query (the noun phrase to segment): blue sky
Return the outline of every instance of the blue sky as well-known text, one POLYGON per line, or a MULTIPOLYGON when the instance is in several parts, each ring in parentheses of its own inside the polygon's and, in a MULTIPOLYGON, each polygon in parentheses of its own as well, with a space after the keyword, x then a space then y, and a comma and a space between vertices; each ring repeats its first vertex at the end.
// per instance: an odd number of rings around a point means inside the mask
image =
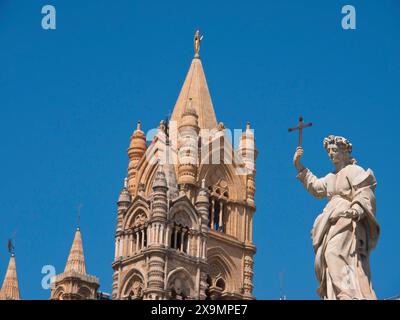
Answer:
POLYGON ((310 231, 315 218, 326 203, 309 196, 296 179, 292 159, 298 138, 286 130, 295 124, 300 114, 316 124, 304 133, 305 164, 318 175, 325 175, 333 168, 322 146, 322 139, 329 134, 343 135, 352 141, 359 165, 373 169, 377 178, 377 217, 381 227, 381 238, 371 257, 373 284, 379 299, 400 293, 399 210, 396 204, 400 174, 398 169, 400 102, 398 86, 400 74, 400 3, 396 1, 229 1, 115 1, 1 0, 0 5, 0 133, 2 140, 0 163, 0 278, 2 282, 8 261, 7 239, 15 233, 17 267, 22 297, 28 299, 48 299, 50 292, 41 288, 41 266, 52 263, 59 273, 63 270, 76 227, 76 206, 83 203, 81 224, 88 271, 100 278, 102 291, 111 292, 116 202, 127 168, 126 150, 137 120, 141 119, 144 129, 153 128, 171 111, 193 56, 192 36, 197 27, 204 33, 201 55, 218 120, 231 128, 243 128, 247 119, 255 129, 258 149, 257 184, 254 240, 258 250, 255 261, 254 293, 258 299, 278 299, 280 294, 280 273, 284 271, 284 291, 289 299, 317 299, 310 231), (46 31, 41 28, 41 7, 52 3, 57 9, 57 30, 46 31), (341 7, 349 3, 355 6, 357 14, 357 30, 341 29, 341 7))

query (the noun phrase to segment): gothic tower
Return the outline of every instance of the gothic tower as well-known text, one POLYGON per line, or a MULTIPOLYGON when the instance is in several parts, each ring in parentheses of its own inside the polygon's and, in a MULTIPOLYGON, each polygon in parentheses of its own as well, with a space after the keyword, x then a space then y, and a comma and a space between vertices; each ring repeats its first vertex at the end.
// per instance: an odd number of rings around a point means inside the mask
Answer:
POLYGON ((67 261, 64 272, 56 276, 52 284, 50 300, 74 300, 97 299, 97 290, 99 286, 99 282, 97 278, 86 273, 86 267, 84 255, 80 228, 77 228, 75 235, 67 261))
POLYGON ((257 155, 253 131, 248 123, 240 139, 238 150, 234 149, 227 129, 217 121, 199 53, 201 38, 197 31, 195 37, 195 54, 173 111, 170 121, 161 121, 156 134, 150 143, 146 143, 145 135, 139 123, 131 138, 128 154, 129 158, 128 175, 117 203, 117 221, 115 237, 115 257, 111 267, 114 269, 112 299, 253 299, 253 259, 256 249, 252 239, 253 216, 255 211, 255 159, 257 155))

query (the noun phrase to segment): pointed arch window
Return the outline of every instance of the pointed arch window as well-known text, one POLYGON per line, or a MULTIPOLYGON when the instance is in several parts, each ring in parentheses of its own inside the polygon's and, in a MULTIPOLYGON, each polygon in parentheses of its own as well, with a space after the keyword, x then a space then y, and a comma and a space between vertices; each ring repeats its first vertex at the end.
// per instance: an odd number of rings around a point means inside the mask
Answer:
POLYGON ((170 247, 179 251, 186 253, 188 253, 189 241, 189 228, 183 226, 179 224, 174 223, 171 230, 172 230, 170 238, 170 247))
POLYGON ((226 233, 226 218, 227 212, 226 205, 227 203, 225 199, 217 197, 212 196, 211 198, 210 196, 209 217, 209 227, 213 230, 220 232, 226 233))

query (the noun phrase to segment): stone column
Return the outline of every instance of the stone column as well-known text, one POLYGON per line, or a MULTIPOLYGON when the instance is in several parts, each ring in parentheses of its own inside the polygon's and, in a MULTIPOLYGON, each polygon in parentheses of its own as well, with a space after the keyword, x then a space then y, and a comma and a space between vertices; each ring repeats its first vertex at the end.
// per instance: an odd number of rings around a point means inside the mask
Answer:
POLYGON ((132 242, 133 242, 132 238, 132 234, 130 233, 128 237, 128 244, 129 242, 128 249, 128 255, 131 256, 132 254, 132 242))
POLYGON ((199 282, 200 280, 199 291, 199 299, 201 300, 205 300, 206 298, 207 279, 207 276, 205 272, 201 271, 198 268, 198 272, 200 271, 200 277, 199 282))
POLYGON ((189 254, 190 254, 190 243, 191 235, 188 231, 187 236, 187 246, 186 253, 189 254))
POLYGON ((115 242, 115 256, 114 260, 117 260, 119 247, 119 239, 117 238, 115 242))
POLYGON ((184 237, 185 229, 183 228, 181 228, 181 239, 180 246, 179 250, 182 252, 183 252, 184 242, 184 237))
POLYGON ((151 225, 150 223, 147 227, 146 231, 147 235, 147 246, 150 246, 153 242, 151 240, 151 225))
POLYGON ((170 238, 170 233, 171 231, 170 226, 167 225, 166 227, 165 238, 164 240, 166 241, 164 243, 166 247, 168 247, 171 245, 169 244, 170 238))
POLYGON ((159 240, 160 245, 163 245, 165 241, 164 238, 164 233, 165 235, 164 228, 165 230, 163 223, 162 225, 161 223, 159 232, 159 236, 160 242, 159 240))
POLYGON ((214 229, 214 215, 215 205, 215 201, 216 200, 212 199, 211 215, 210 219, 211 217, 210 226, 213 231, 214 229))
POLYGON ((174 229, 174 248, 177 249, 177 235, 178 229, 177 231, 177 226, 175 226, 174 229))
POLYGON ((245 256, 244 265, 244 282, 243 286, 244 290, 244 295, 249 297, 252 296, 253 282, 253 259, 251 255, 247 255, 245 256))
POLYGON ((201 243, 199 234, 197 234, 197 251, 196 256, 200 258, 201 250, 201 243))
POLYGON ((122 237, 119 237, 118 241, 118 245, 119 249, 118 257, 121 257, 122 255, 122 250, 123 246, 122 237))
POLYGON ((129 244, 128 236, 126 233, 124 236, 124 256, 125 258, 128 254, 128 242, 129 244))
POLYGON ((220 202, 220 207, 219 218, 219 222, 218 231, 222 231, 223 227, 223 206, 224 204, 221 200, 220 202))
POLYGON ((148 277, 148 291, 146 299, 163 299, 164 291, 164 281, 165 259, 164 255, 159 252, 155 252, 150 256, 148 266, 149 266, 148 277))

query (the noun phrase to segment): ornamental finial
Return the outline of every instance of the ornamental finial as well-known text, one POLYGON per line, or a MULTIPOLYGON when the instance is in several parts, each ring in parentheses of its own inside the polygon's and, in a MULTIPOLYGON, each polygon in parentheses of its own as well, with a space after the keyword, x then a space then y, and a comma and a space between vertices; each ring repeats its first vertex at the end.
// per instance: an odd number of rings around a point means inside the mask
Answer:
POLYGON ((203 38, 203 35, 201 35, 199 30, 196 30, 194 37, 194 45, 195 57, 197 58, 201 56, 199 54, 201 42, 203 38))

